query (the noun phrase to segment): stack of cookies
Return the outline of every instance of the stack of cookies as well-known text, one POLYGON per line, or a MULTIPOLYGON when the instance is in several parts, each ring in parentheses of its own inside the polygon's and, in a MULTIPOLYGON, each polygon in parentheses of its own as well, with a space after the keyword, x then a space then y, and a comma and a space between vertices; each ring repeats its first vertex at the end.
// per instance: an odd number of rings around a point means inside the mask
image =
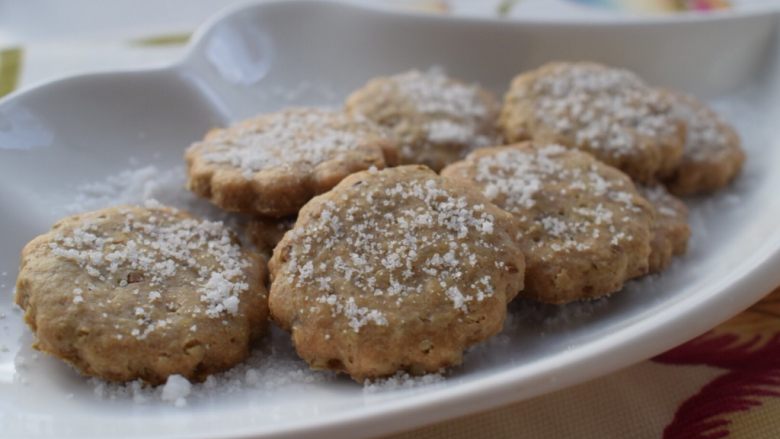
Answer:
POLYGON ((349 96, 343 109, 294 108, 266 114, 211 132, 187 149, 188 189, 225 210, 253 216, 246 231, 255 248, 245 249, 223 224, 195 219, 183 212, 159 205, 111 208, 66 218, 24 248, 16 298, 37 338, 36 347, 68 361, 82 373, 116 381, 140 379, 156 385, 175 373, 196 381, 245 359, 253 341, 265 332, 267 316, 290 333, 297 352, 312 368, 340 371, 359 381, 406 371, 419 375, 460 364, 465 349, 500 332, 509 302, 517 296, 554 304, 605 297, 620 290, 626 281, 666 269, 673 256, 685 253, 689 234, 686 205, 675 196, 714 192, 735 179, 745 158, 736 132, 707 106, 690 96, 650 86, 632 72, 592 63, 557 63, 515 77, 502 105, 490 92, 433 70, 376 78, 349 96))

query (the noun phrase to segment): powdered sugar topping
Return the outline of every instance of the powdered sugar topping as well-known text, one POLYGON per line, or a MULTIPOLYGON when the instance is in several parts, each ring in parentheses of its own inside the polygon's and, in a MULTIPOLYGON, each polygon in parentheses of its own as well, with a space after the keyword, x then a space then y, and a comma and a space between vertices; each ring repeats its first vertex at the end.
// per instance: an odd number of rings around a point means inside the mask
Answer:
POLYGON ((248 359, 232 368, 223 372, 211 375, 202 383, 193 383, 178 375, 171 375, 163 386, 152 387, 138 380, 127 383, 110 383, 94 378, 89 380, 95 396, 102 400, 114 400, 131 399, 138 404, 152 404, 159 401, 179 407, 201 404, 212 404, 217 400, 242 394, 252 395, 253 398, 265 398, 281 391, 291 392, 305 389, 315 384, 322 384, 335 379, 335 373, 311 370, 295 353, 288 335, 277 328, 272 328, 268 340, 254 350, 248 359))
POLYGON ((651 186, 638 186, 637 188, 641 195, 647 199, 653 206, 658 214, 664 217, 674 219, 687 216, 687 209, 682 202, 667 191, 663 185, 658 184, 651 186))
MULTIPOLYGON (((329 160, 336 159, 346 153, 362 149, 370 152, 370 142, 384 136, 382 130, 371 122, 361 117, 354 117, 340 111, 315 108, 297 108, 264 115, 242 122, 209 137, 205 140, 194 144, 191 148, 201 152, 202 159, 206 162, 229 165, 240 169, 244 178, 251 178, 254 173, 277 167, 314 166, 329 160)), ((381 152, 377 148, 373 153, 381 156, 381 152)))
POLYGON ((486 116, 489 112, 479 95, 479 86, 466 84, 448 78, 441 69, 430 69, 425 72, 414 70, 391 77, 391 82, 405 98, 412 102, 415 108, 419 113, 432 115, 439 114, 452 115, 462 118, 476 118, 486 116))
MULTIPOLYGON (((494 136, 485 133, 486 120, 492 118, 496 109, 490 108, 487 100, 478 85, 462 83, 449 78, 439 69, 431 69, 424 72, 415 70, 390 77, 383 90, 386 94, 399 93, 401 98, 412 106, 414 112, 422 116, 420 120, 424 122, 424 128, 427 132, 427 141, 432 144, 455 144, 466 145, 472 148, 488 146, 495 142, 494 136)), ((415 153, 410 150, 401 151, 407 156, 415 153)))
POLYGON ((673 115, 684 122, 686 126, 686 141, 684 151, 685 157, 698 161, 719 160, 718 153, 730 149, 732 140, 726 133, 728 129, 726 122, 721 119, 719 115, 704 105, 699 103, 691 96, 672 93, 673 98, 673 115))
POLYGON ((249 288, 243 269, 250 263, 243 256, 239 247, 221 222, 204 221, 181 215, 174 209, 160 207, 152 204, 147 209, 121 207, 112 212, 104 211, 85 215, 75 226, 56 230, 48 248, 52 254, 78 264, 91 279, 73 289, 73 304, 83 303, 91 297, 110 302, 113 298, 95 294, 104 285, 123 290, 117 294, 135 295, 138 305, 134 312, 139 325, 129 335, 142 339, 155 330, 164 328, 172 323, 166 319, 150 320, 154 308, 165 304, 170 298, 165 293, 171 282, 188 282, 200 295, 202 307, 191 311, 204 313, 213 318, 237 314, 241 293, 249 288), (144 294, 135 284, 151 290, 144 294))
POLYGON ((605 67, 589 63, 555 64, 537 78, 530 87, 514 87, 509 94, 510 99, 532 99, 534 103, 533 113, 546 127, 559 135, 573 138, 577 146, 619 157, 630 154, 649 145, 643 139, 657 140, 674 134, 676 127, 675 120, 670 113, 670 104, 661 93, 646 85, 638 76, 626 70, 605 67))
MULTIPOLYGON (((344 203, 326 202, 319 216, 306 226, 292 231, 295 245, 291 246, 285 269, 297 288, 316 288, 319 294, 304 312, 326 312, 346 318, 350 328, 358 333, 365 325, 387 326, 390 318, 384 311, 401 306, 408 300, 430 292, 431 288, 439 289, 458 311, 468 312, 470 304, 480 302, 493 295, 495 287, 490 275, 466 282, 465 273, 484 263, 483 253, 493 254, 496 250, 490 239, 494 232, 495 219, 483 205, 469 203, 466 198, 453 193, 441 185, 441 180, 435 176, 391 182, 377 182, 386 179, 387 172, 380 171, 367 177, 376 180, 344 195, 344 203), (316 257, 328 253, 328 258, 316 257)), ((490 261, 503 269, 503 262, 490 261)))
POLYGON ((529 233, 537 229, 543 230, 545 238, 532 243, 537 247, 547 246, 554 252, 586 251, 600 238, 610 237, 612 243, 616 245, 633 239, 630 234, 622 233, 624 223, 643 213, 640 199, 634 191, 633 186, 627 178, 616 178, 603 173, 602 165, 583 153, 565 148, 559 145, 552 144, 543 146, 507 147, 476 158, 474 179, 480 186, 486 196, 499 206, 512 213, 528 226, 529 233))

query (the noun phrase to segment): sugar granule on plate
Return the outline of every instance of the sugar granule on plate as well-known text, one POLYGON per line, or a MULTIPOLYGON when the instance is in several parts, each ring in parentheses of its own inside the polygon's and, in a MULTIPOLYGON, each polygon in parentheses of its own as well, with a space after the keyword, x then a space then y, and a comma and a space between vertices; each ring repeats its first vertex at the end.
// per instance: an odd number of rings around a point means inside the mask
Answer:
POLYGON ((410 374, 406 372, 400 371, 389 377, 363 381, 363 392, 367 394, 373 394, 381 392, 416 388, 429 386, 440 383, 445 381, 444 371, 416 376, 410 374))
POLYGON ((63 205, 65 209, 55 209, 55 214, 64 215, 89 211, 107 207, 122 205, 145 205, 153 200, 163 205, 175 207, 214 221, 222 221, 231 226, 241 222, 241 216, 223 211, 185 189, 186 181, 186 170, 180 165, 164 168, 152 164, 122 171, 103 180, 80 184, 65 194, 59 194, 57 199, 50 203, 55 206, 63 205), (64 203, 59 199, 67 197, 64 203))
POLYGON ((173 402, 176 407, 185 407, 187 403, 186 397, 189 396, 193 385, 185 378, 180 375, 170 375, 163 386, 161 394, 161 400, 168 402, 173 402))
POLYGON ((70 213, 75 213, 122 204, 140 204, 144 201, 159 196, 160 188, 168 185, 172 186, 185 183, 183 179, 179 179, 174 170, 163 171, 152 165, 134 169, 125 170, 102 181, 90 182, 78 186, 75 190, 76 195, 74 200, 66 204, 65 210, 70 213))
POLYGON ((240 392, 262 396, 284 389, 290 390, 303 389, 313 384, 329 382, 336 378, 335 373, 311 370, 295 353, 289 339, 289 335, 273 326, 269 339, 265 340, 261 346, 255 348, 248 359, 229 370, 209 376, 203 383, 190 383, 186 396, 178 394, 188 385, 177 378, 161 386, 153 387, 146 385, 139 381, 127 383, 111 383, 94 378, 89 380, 96 398, 103 400, 122 400, 129 399, 139 404, 161 402, 179 407, 178 398, 185 398, 188 405, 204 400, 212 400, 240 392), (170 385, 167 396, 162 393, 170 385))

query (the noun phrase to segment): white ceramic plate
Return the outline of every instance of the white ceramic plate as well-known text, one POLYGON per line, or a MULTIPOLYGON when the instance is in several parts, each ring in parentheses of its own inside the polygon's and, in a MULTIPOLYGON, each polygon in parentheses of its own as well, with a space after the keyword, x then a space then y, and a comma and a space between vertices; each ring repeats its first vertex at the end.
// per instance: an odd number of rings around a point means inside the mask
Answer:
POLYGON ((261 3, 221 14, 198 33, 185 59, 165 69, 81 76, 54 82, 9 97, 0 103, 0 289, 0 437, 266 437, 351 437, 383 434, 481 410, 569 386, 644 359, 695 336, 745 308, 780 283, 780 171, 780 50, 776 14, 724 14, 706 18, 592 24, 456 19, 365 9, 332 2, 261 3), (635 284, 585 313, 581 307, 528 312, 522 303, 513 307, 514 325, 502 336, 500 344, 488 344, 469 354, 465 365, 444 382, 433 386, 371 394, 345 379, 263 393, 244 391, 196 401, 181 409, 155 400, 141 406, 129 400, 100 401, 86 382, 56 360, 30 354, 30 335, 10 302, 20 249, 27 240, 50 228, 78 184, 103 179, 128 167, 129 158, 163 168, 180 164, 183 148, 213 125, 293 104, 335 104, 371 76, 436 65, 456 76, 481 83, 501 93, 512 75, 551 59, 590 59, 633 68, 653 83, 676 87, 710 98, 738 125, 750 155, 745 173, 731 190, 693 206, 694 237, 690 254, 659 278, 635 284))

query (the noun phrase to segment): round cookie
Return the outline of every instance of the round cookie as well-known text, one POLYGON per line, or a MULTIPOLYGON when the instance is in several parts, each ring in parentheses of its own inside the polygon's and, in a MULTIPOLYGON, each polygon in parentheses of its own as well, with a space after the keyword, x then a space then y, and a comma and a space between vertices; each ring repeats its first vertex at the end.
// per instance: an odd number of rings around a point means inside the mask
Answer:
POLYGON ((674 103, 674 115, 686 124, 686 140, 681 161, 677 167, 666 175, 663 179, 669 190, 677 195, 684 196, 712 192, 729 184, 739 173, 745 160, 739 137, 734 128, 702 102, 692 96, 676 92, 666 91, 674 103))
POLYGON ((23 250, 15 300, 25 312, 25 320, 36 335, 35 348, 65 360, 83 374, 113 381, 143 380, 152 384, 164 383, 169 375, 177 374, 199 382, 210 374, 230 368, 248 356, 251 342, 265 332, 268 310, 264 262, 260 256, 241 249, 232 235, 221 223, 198 220, 181 211, 165 207, 137 207, 121 206, 67 217, 55 224, 51 230, 28 243, 23 250))
POLYGON ((522 249, 526 257, 526 288, 520 295, 544 302, 560 304, 580 299, 593 299, 618 291, 627 280, 647 273, 653 215, 653 207, 638 194, 631 180, 622 172, 598 161, 589 154, 554 144, 539 144, 524 143, 503 147, 486 148, 472 153, 464 160, 442 170, 443 177, 462 181, 477 188, 498 206, 513 214, 520 223, 522 249))
POLYGON ((468 84, 448 77, 437 69, 424 72, 414 70, 392 76, 375 78, 349 96, 346 102, 346 109, 353 114, 361 114, 379 124, 392 130, 399 140, 401 162, 408 164, 424 164, 437 171, 452 162, 457 161, 476 148, 500 144, 501 140, 496 124, 500 105, 492 94, 476 85, 468 84))
POLYGON ((251 242, 261 254, 270 257, 274 249, 286 232, 292 228, 295 223, 295 218, 275 219, 258 217, 249 221, 246 226, 246 235, 251 242))
POLYGON ((270 297, 271 316, 283 328, 290 331, 298 354, 314 368, 343 371, 357 381, 391 375, 400 370, 420 374, 459 364, 465 349, 499 332, 505 319, 507 303, 523 288, 524 258, 514 238, 518 232, 515 219, 463 184, 443 179, 424 166, 403 166, 379 171, 360 172, 345 179, 331 191, 315 198, 303 208, 293 229, 286 234, 275 250, 269 265, 272 281, 270 297))
POLYGON ((649 273, 658 273, 664 270, 671 263, 673 256, 682 255, 687 251, 687 245, 691 232, 687 221, 688 215, 688 209, 683 202, 669 193, 662 185, 646 186, 641 185, 636 187, 640 194, 646 198, 653 206, 655 210, 655 218, 651 230, 653 236, 651 242, 651 252, 649 258, 649 273))
POLYGON ((315 195, 327 191, 349 174, 372 167, 382 168, 397 163, 397 150, 390 133, 365 118, 353 117, 343 112, 314 108, 295 108, 259 116, 240 122, 228 128, 212 130, 203 141, 193 144, 185 153, 188 170, 187 186, 192 191, 228 211, 257 213, 264 216, 281 217, 295 214, 303 204, 315 195))
POLYGON ((499 122, 508 141, 533 140, 542 143, 555 143, 589 152, 602 161, 620 169, 637 181, 650 182, 659 174, 669 173, 679 162, 682 154, 684 138, 684 126, 671 114, 672 104, 668 96, 647 85, 634 73, 589 62, 555 62, 515 77, 506 95, 499 122))

